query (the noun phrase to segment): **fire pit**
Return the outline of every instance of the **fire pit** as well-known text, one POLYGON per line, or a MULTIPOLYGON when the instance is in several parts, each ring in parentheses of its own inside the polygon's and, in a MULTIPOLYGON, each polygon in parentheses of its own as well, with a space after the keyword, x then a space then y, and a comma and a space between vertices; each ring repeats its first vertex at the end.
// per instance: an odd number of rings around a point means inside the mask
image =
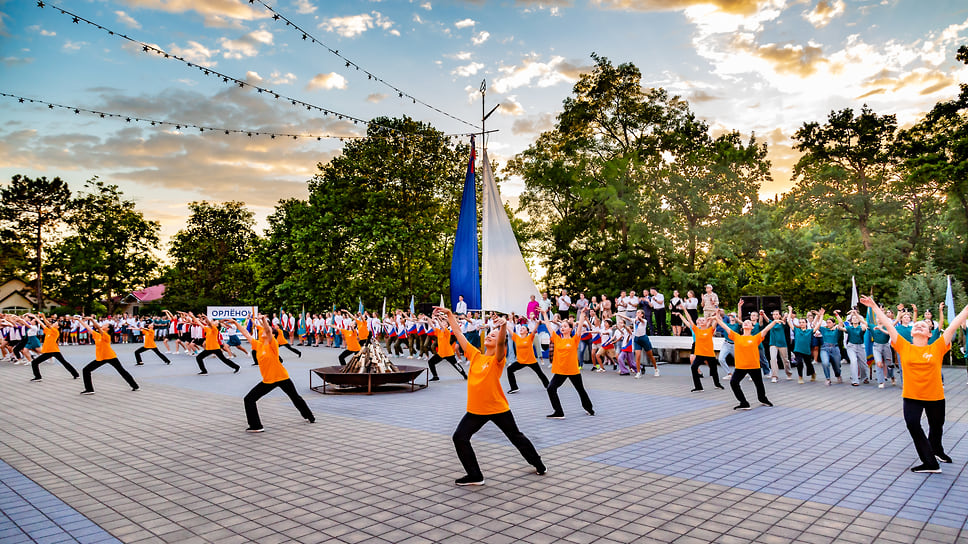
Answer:
POLYGON ((336 366, 316 368, 310 371, 310 389, 325 394, 333 393, 344 394, 370 394, 382 392, 396 392, 407 391, 411 392, 428 387, 429 382, 427 375, 422 385, 415 381, 427 368, 413 366, 395 365, 383 351, 380 345, 371 343, 357 353, 346 366, 336 366), (313 385, 313 374, 322 379, 322 385, 313 385))

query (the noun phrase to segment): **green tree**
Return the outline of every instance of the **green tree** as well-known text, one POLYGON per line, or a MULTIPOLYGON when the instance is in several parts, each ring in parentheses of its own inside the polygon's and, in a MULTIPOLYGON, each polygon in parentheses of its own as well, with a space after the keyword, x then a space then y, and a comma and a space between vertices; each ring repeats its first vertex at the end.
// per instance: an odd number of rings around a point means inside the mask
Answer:
POLYGON ((355 309, 358 297, 371 309, 378 307, 386 295, 390 307, 407 305, 412 294, 419 300, 436 300, 448 291, 451 254, 469 148, 463 144, 455 145, 431 126, 405 118, 379 118, 379 127, 372 124, 366 137, 346 143, 342 155, 319 167, 319 173, 309 182, 310 196, 307 201, 281 201, 269 219, 269 228, 259 250, 259 294, 264 303, 320 308, 334 304, 355 309))
POLYGON ((44 249, 53 234, 63 221, 63 214, 71 196, 71 192, 66 183, 59 176, 49 181, 45 176, 33 179, 18 174, 13 176, 9 186, 0 188, 0 218, 31 241, 30 246, 33 252, 35 283, 35 293, 38 309, 44 309, 43 279, 44 275, 44 249))
POLYGON ((170 244, 169 255, 172 265, 166 275, 166 304, 174 308, 201 311, 209 305, 251 304, 255 298, 253 294, 255 274, 250 256, 256 246, 253 214, 242 202, 230 201, 219 204, 204 202, 191 202, 189 206, 190 214, 185 226, 174 235, 170 244))
POLYGON ((3 226, 0 230, 0 281, 19 276, 28 270, 30 265, 27 252, 27 249, 22 240, 22 233, 13 228, 3 226))
POLYGON ((158 261, 153 252, 158 249, 160 225, 157 221, 146 220, 141 211, 137 210, 134 201, 125 199, 118 186, 104 183, 95 178, 85 183, 86 192, 82 192, 70 202, 66 219, 72 233, 64 238, 52 251, 52 268, 60 281, 57 293, 73 306, 88 310, 94 301, 103 300, 108 313, 114 313, 117 303, 115 297, 122 297, 135 288, 145 286, 158 267, 158 261))

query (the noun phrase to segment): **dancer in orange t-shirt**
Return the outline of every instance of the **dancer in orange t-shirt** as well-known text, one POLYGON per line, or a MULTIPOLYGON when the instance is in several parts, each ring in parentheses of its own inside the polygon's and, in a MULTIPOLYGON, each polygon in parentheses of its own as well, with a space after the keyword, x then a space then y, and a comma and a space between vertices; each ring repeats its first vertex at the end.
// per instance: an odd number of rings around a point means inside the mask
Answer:
POLYGON ((143 365, 141 354, 147 351, 154 351, 165 363, 170 365, 171 361, 163 354, 160 351, 157 347, 155 339, 155 329, 149 324, 149 326, 140 329, 144 337, 144 343, 142 347, 138 348, 135 352, 136 365, 143 365))
POLYGON ((59 328, 56 321, 52 323, 47 321, 45 317, 41 314, 36 318, 44 326, 44 340, 41 350, 41 355, 34 358, 31 362, 32 369, 34 377, 31 381, 38 382, 42 380, 39 368, 39 364, 50 358, 56 358, 70 373, 76 380, 79 376, 77 370, 64 358, 59 349, 58 343, 58 339, 60 335, 59 328))
POLYGON ((203 361, 207 356, 214 355, 220 360, 228 366, 233 369, 233 373, 239 373, 240 366, 227 359, 221 349, 220 332, 217 324, 206 316, 202 316, 198 319, 192 314, 187 314, 196 325, 203 327, 204 333, 204 350, 196 356, 196 361, 200 370, 199 375, 207 375, 208 373, 203 361))
POLYGON ((703 391, 699 369, 701 364, 706 363, 710 370, 710 374, 716 388, 724 389, 719 380, 718 367, 713 341, 713 335, 715 331, 715 325, 705 317, 698 317, 695 323, 688 312, 680 305, 672 315, 680 317, 682 321, 692 332, 694 336, 694 354, 691 370, 694 386, 693 392, 703 391))
POLYGON ((933 343, 927 343, 932 333, 930 326, 925 321, 918 321, 912 325, 910 342, 898 333, 893 322, 870 296, 862 296, 859 301, 873 310, 878 322, 890 335, 892 346, 899 355, 903 378, 903 416, 922 464, 911 468, 912 473, 941 473, 939 462, 952 463, 952 459, 945 453, 941 442, 945 415, 945 399, 941 373, 943 357, 950 349, 952 339, 957 331, 968 319, 968 305, 963 309, 933 343), (921 425, 922 412, 927 416, 929 431, 927 437, 921 425))
POLYGON ((528 327, 524 325, 517 325, 518 331, 513 331, 511 336, 515 346, 515 351, 517 360, 508 366, 506 374, 510 387, 507 394, 513 394, 519 391, 515 377, 515 373, 519 370, 525 368, 530 368, 536 373, 546 390, 549 384, 549 380, 545 375, 537 362, 534 349, 534 345, 535 331, 529 332, 528 327))
POLYGON ((444 360, 448 361, 466 381, 468 376, 458 361, 456 355, 454 347, 455 340, 446 323, 440 320, 435 320, 434 326, 435 330, 433 334, 437 337, 437 345, 436 352, 428 361, 428 366, 432 375, 431 381, 438 381, 439 379, 436 369, 436 364, 444 360))
MULTIPOLYGON (((587 307, 580 311, 579 320, 573 331, 569 321, 559 322, 557 332, 551 334, 552 348, 554 352, 554 357, 552 361, 552 377, 547 388, 548 395, 554 411, 545 417, 551 419, 564 419, 564 412, 557 391, 566 380, 570 381, 577 391, 583 407, 587 414, 592 416, 595 414, 592 403, 583 385, 577 354, 579 340, 586 325, 587 307)), ((554 323, 548 320, 545 314, 545 326, 551 331, 554 327, 554 323)))
POLYGON ((92 321, 90 325, 83 320, 75 320, 88 331, 95 344, 95 360, 83 367, 82 372, 85 389, 80 394, 85 395, 94 395, 92 372, 105 364, 111 365, 122 377, 135 392, 140 388, 131 375, 124 369, 111 346, 111 334, 107 331, 102 329, 96 322, 92 321))
POLYGON ((315 423, 315 417, 305 401, 299 394, 288 373, 282 365, 278 352, 279 348, 278 341, 271 335, 272 325, 265 316, 260 316, 260 340, 255 339, 238 321, 222 321, 223 324, 234 324, 242 335, 250 341, 253 352, 257 354, 262 381, 252 388, 244 398, 244 404, 248 425, 247 432, 256 433, 264 431, 257 407, 257 401, 278 387, 286 394, 305 420, 310 423, 315 423))
POLYGON ((484 354, 470 344, 462 332, 455 316, 448 308, 435 307, 434 316, 445 317, 459 344, 469 361, 467 410, 454 433, 453 438, 458 457, 466 472, 465 476, 456 480, 455 484, 461 486, 484 484, 484 479, 470 441, 471 437, 489 421, 493 421, 535 470, 536 474, 543 475, 546 469, 532 443, 518 428, 503 392, 500 380, 506 360, 506 321, 500 317, 493 322, 495 326, 483 340, 484 354))
MULTIPOLYGON (((742 322, 742 328, 743 334, 738 334, 727 326, 717 314, 714 318, 719 326, 728 331, 729 339, 734 342, 734 353, 735 369, 730 380, 731 388, 739 403, 733 410, 750 410, 751 408, 740 386, 743 378, 748 375, 754 383, 758 400, 764 406, 773 407, 772 403, 768 400, 763 383, 763 374, 760 366, 759 351, 759 346, 769 333, 772 328, 781 322, 777 320, 772 321, 756 334, 752 334, 753 326, 752 321, 748 319, 742 322)), ((742 299, 739 303, 740 310, 743 302, 742 299)))

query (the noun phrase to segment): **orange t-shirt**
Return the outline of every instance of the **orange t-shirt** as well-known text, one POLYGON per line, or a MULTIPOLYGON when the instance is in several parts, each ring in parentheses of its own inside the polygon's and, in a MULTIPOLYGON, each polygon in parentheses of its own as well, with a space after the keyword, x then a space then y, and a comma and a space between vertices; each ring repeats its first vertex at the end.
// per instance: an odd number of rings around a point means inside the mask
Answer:
POLYGON ((155 340, 155 333, 154 329, 143 329, 144 337, 144 347, 148 349, 152 349, 157 348, 155 340))
POLYGON ((218 327, 213 325, 205 328, 205 337, 204 346, 205 350, 220 350, 219 333, 218 327))
POLYGON ((281 328, 280 328, 275 330, 277 331, 276 337, 276 341, 280 346, 289 344, 281 328))
POLYGON ((359 339, 366 340, 369 336, 369 331, 368 326, 366 320, 353 320, 357 323, 357 328, 359 332, 359 339))
POLYGON ((251 342, 253 350, 256 350, 259 369, 262 376, 262 382, 270 384, 282 381, 290 378, 288 373, 281 363, 278 351, 278 343, 274 341, 271 335, 267 335, 264 341, 255 341, 251 342))
POLYGON ((517 360, 518 363, 524 365, 536 364, 536 360, 534 352, 533 342, 535 334, 531 333, 525 336, 520 336, 515 333, 512 333, 512 338, 515 344, 517 360))
POLYGON ((713 335, 715 331, 715 327, 710 327, 705 329, 696 328, 692 329, 695 336, 695 343, 694 354, 698 356, 716 357, 713 341, 713 335))
POLYGON ((443 358, 454 356, 455 353, 451 339, 452 335, 451 331, 443 329, 438 329, 434 331, 437 338, 437 354, 443 358))
POLYGON ((552 373, 563 375, 575 375, 580 374, 577 351, 578 349, 579 340, 577 335, 573 335, 569 338, 564 338, 557 334, 552 334, 551 338, 554 351, 554 358, 552 362, 552 373))
POLYGON ((950 348, 950 344, 946 343, 942 336, 929 345, 925 346, 916 346, 900 335, 891 346, 897 351, 900 358, 903 380, 902 397, 916 400, 933 401, 945 399, 942 381, 941 370, 943 358, 950 348))
POLYGON ((731 330, 729 332, 729 338, 733 340, 735 346, 734 351, 735 369, 760 369, 760 363, 758 346, 763 341, 763 337, 759 333, 752 335, 740 335, 731 330))
POLYGON ((478 415, 491 415, 505 412, 510 409, 500 381, 506 360, 502 357, 498 362, 494 356, 485 356, 473 346, 469 346, 465 353, 469 361, 467 388, 468 393, 467 404, 467 412, 478 415))
POLYGON ((346 349, 355 352, 360 351, 361 347, 358 340, 356 332, 352 330, 346 329, 342 329, 341 333, 344 339, 346 349))
POLYGON ((96 332, 91 333, 95 343, 96 361, 102 361, 117 358, 116 354, 111 346, 111 335, 105 331, 100 333, 96 332))
POLYGON ((59 334, 59 330, 55 325, 54 327, 44 328, 44 333, 45 335, 43 344, 41 348, 41 353, 54 353, 59 352, 58 342, 59 334))

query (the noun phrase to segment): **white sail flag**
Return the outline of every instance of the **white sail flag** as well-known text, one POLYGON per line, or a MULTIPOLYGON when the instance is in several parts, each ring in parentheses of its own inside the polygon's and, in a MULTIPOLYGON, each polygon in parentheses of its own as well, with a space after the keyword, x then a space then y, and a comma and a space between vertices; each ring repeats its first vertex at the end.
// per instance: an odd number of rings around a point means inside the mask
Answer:
POLYGON ((859 299, 855 279, 852 275, 852 287, 851 300, 850 307, 853 309, 857 307, 859 302, 859 299))
POLYGON ((491 169, 486 150, 483 154, 483 178, 482 182, 483 202, 482 310, 525 315, 531 295, 538 297, 539 293, 525 263, 506 212, 491 169))

